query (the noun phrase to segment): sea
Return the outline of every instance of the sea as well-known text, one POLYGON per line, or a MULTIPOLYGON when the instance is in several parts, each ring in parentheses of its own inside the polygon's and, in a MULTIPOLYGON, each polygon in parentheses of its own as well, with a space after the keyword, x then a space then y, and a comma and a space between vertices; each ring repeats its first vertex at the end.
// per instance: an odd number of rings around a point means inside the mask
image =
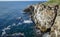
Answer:
POLYGON ((34 25, 35 25, 29 16, 29 14, 24 14, 23 10, 29 6, 30 5, 41 3, 46 2, 44 1, 0 1, 0 37, 34 37, 34 33, 35 35, 34 30, 34 25))

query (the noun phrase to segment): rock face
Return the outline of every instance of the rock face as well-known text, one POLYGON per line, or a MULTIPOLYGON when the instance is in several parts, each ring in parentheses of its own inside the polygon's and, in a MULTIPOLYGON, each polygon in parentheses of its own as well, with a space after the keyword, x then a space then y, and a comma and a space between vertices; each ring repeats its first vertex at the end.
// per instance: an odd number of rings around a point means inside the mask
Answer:
POLYGON ((55 5, 51 6, 49 5, 47 6, 43 4, 34 4, 36 5, 32 5, 25 9, 24 12, 29 13, 30 13, 31 19, 35 22, 36 26, 36 28, 40 30, 40 31, 44 33, 49 32, 50 33, 50 37, 60 37, 60 25, 59 27, 60 23, 60 14, 59 10, 60 12, 59 5, 55 5))

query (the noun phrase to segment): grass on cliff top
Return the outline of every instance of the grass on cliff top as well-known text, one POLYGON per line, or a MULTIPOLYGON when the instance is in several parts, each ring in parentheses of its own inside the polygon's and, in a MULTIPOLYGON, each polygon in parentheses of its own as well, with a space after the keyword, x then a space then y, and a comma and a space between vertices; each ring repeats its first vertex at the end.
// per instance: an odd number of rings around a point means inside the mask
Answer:
POLYGON ((51 4, 56 4, 60 5, 60 0, 47 0, 49 1, 45 2, 46 5, 51 4))

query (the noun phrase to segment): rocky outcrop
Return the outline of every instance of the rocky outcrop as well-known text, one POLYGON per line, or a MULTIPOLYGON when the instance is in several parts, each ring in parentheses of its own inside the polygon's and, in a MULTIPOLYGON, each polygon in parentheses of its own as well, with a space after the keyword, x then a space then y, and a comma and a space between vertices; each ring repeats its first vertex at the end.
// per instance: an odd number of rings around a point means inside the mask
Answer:
POLYGON ((47 6, 43 4, 34 4, 36 5, 32 5, 25 9, 24 12, 29 13, 30 13, 30 15, 32 19, 35 23, 36 24, 36 28, 40 30, 42 33, 46 33, 49 32, 50 33, 50 37, 60 37, 60 25, 59 27, 60 23, 60 8, 58 4, 54 5, 47 5, 47 6))

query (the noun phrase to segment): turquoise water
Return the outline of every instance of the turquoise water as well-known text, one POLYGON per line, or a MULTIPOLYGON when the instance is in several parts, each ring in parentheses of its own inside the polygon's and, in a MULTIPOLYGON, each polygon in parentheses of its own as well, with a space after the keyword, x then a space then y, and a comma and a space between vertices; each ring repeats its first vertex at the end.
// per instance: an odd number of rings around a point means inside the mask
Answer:
POLYGON ((23 1, 9 2, 8 1, 6 2, 0 2, 0 35, 1 37, 23 37, 23 36, 21 36, 20 34, 18 35, 15 35, 16 32, 18 34, 18 33, 22 33, 24 34, 24 36, 25 37, 33 37, 34 36, 34 32, 33 29, 34 23, 32 22, 33 23, 30 22, 24 23, 24 20, 29 20, 30 19, 28 15, 29 14, 23 14, 24 12, 23 13, 24 8, 25 8, 29 5, 36 4, 37 3, 41 3, 41 1, 27 1, 23 2, 23 1), (21 19, 22 16, 22 21, 21 19), (13 35, 13 34, 14 34, 14 35, 13 35))

